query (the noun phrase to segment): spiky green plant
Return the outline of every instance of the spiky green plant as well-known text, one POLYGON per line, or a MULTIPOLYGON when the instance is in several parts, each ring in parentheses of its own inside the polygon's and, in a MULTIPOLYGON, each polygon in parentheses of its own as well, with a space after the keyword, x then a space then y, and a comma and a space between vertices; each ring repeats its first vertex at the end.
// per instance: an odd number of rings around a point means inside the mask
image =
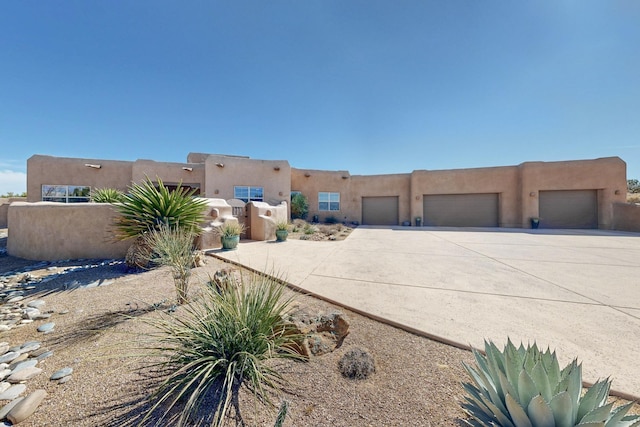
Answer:
POLYGON ((145 348, 162 359, 154 367, 166 368, 170 373, 153 396, 153 404, 143 423, 159 410, 163 412, 158 423, 168 421, 168 413, 182 404, 176 421, 181 427, 196 422, 193 418, 208 393, 213 392, 220 397, 215 406, 212 425, 221 426, 231 406, 232 398, 236 397, 242 385, 246 386, 258 400, 272 407, 271 392, 280 392, 284 379, 271 362, 275 359, 302 359, 301 355, 295 352, 295 345, 301 338, 283 318, 292 300, 283 296, 284 287, 276 279, 260 275, 252 275, 242 279, 235 285, 219 290, 204 286, 202 298, 184 307, 182 315, 174 317, 166 316, 159 319, 146 319, 156 328, 156 332, 151 334, 151 345, 145 348))
POLYGON ((477 366, 464 365, 473 382, 462 384, 467 393, 463 407, 473 419, 465 421, 470 425, 478 426, 529 427, 566 427, 579 425, 585 427, 628 427, 640 425, 640 416, 626 416, 633 403, 613 409, 613 404, 606 404, 611 382, 607 379, 598 381, 582 396, 581 366, 575 359, 561 370, 555 353, 548 349, 544 352, 539 351, 536 344, 525 347, 521 344, 517 349, 509 339, 502 352, 491 342, 485 341, 485 355, 474 349, 473 353, 477 366))
POLYGON ((243 224, 236 221, 225 221, 222 225, 218 227, 215 231, 218 236, 222 238, 228 238, 232 237, 239 236, 247 229, 243 224))
POLYGON ((135 184, 130 187, 130 191, 116 207, 121 216, 116 221, 119 238, 124 239, 136 237, 148 232, 159 228, 162 223, 172 228, 180 227, 199 235, 200 229, 199 225, 204 219, 203 213, 206 206, 206 200, 193 197, 195 190, 188 190, 179 186, 176 190, 172 191, 165 187, 161 179, 157 178, 157 188, 148 177, 142 184, 135 184))
POLYGON ((122 202, 124 198, 124 194, 122 191, 112 188, 97 188, 92 191, 91 196, 91 201, 95 203, 115 203, 122 202))
POLYGON ((180 305, 187 302, 188 286, 195 257, 194 246, 195 235, 192 231, 179 228, 172 229, 168 226, 162 224, 159 229, 146 233, 144 236, 145 243, 154 251, 150 261, 158 264, 170 267, 174 280, 177 296, 177 301, 180 305))

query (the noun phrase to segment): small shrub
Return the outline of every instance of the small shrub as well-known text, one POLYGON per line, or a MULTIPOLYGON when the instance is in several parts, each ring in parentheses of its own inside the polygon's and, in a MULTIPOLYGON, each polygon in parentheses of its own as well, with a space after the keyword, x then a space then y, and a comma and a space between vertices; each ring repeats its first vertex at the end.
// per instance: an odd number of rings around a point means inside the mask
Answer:
POLYGON ((318 230, 318 228, 316 226, 306 223, 303 229, 304 234, 309 235, 311 235, 317 232, 318 230))
POLYGON ((337 218, 335 216, 331 215, 331 216, 326 217, 324 222, 327 224, 336 224, 339 222, 337 218))
POLYGON ((180 305, 187 302, 188 285, 191 274, 191 270, 194 264, 195 254, 194 244, 195 234, 189 230, 185 230, 180 228, 172 229, 168 226, 164 225, 158 229, 150 232, 144 235, 143 239, 147 246, 153 250, 151 261, 158 264, 170 267, 173 275, 177 296, 177 303, 180 305))
POLYGON ((277 359, 305 360, 303 356, 295 352, 294 347, 302 338, 284 318, 292 300, 283 296, 284 287, 276 279, 261 275, 252 275, 219 292, 208 286, 204 287, 202 297, 183 308, 180 316, 172 316, 161 313, 162 317, 142 319, 155 328, 143 349, 160 359, 150 367, 161 369, 169 374, 152 397, 152 406, 140 424, 146 425, 152 415, 161 412, 156 425, 199 425, 195 418, 199 408, 209 393, 215 393, 219 398, 212 409, 213 419, 210 425, 221 427, 242 386, 246 386, 258 400, 274 408, 270 393, 281 391, 284 380, 273 361, 277 359), (180 404, 184 404, 175 421, 169 413, 180 404))
POLYGON ((338 362, 338 367, 343 376, 353 379, 365 379, 375 372, 375 364, 373 356, 368 351, 358 348, 349 350, 338 362))
POLYGON ((307 197, 300 193, 297 193, 291 197, 291 215, 292 219, 306 219, 308 213, 309 207, 307 197))
POLYGON ((276 230, 283 231, 288 231, 289 225, 290 224, 286 221, 280 221, 276 223, 276 230))
POLYGON ((124 201, 124 193, 119 190, 111 188, 99 188, 93 190, 91 194, 91 201, 95 203, 116 203, 124 201))

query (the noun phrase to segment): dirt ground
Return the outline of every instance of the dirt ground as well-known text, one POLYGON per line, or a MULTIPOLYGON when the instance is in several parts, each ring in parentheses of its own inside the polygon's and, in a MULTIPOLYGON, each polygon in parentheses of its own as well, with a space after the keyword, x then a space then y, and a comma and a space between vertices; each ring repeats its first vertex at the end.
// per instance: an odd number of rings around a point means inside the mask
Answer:
MULTIPOLYGON (((137 343, 151 329, 142 319, 164 312, 174 304, 175 292, 170 272, 164 268, 135 273, 128 272, 122 260, 71 260, 53 263, 42 263, 11 257, 6 254, 6 230, 0 230, 0 276, 28 272, 34 283, 21 304, 37 298, 47 301, 44 309, 52 313, 52 317, 0 333, 0 340, 16 345, 36 339, 55 354, 39 363, 43 373, 28 381, 25 395, 39 388, 47 390, 47 397, 34 414, 19 425, 27 427, 50 425, 73 426, 135 426, 149 409, 148 398, 158 384, 148 360, 137 351, 137 343), (63 367, 72 367, 74 371, 69 382, 60 385, 49 380, 50 374, 63 367), (48 321, 56 322, 54 333, 44 335, 36 331, 37 326, 48 321), (49 278, 47 282, 37 282, 41 278, 49 278)), ((370 319, 305 295, 295 294, 295 308, 318 314, 339 311, 345 314, 350 323, 349 334, 342 345, 332 353, 313 358, 308 362, 288 362, 277 365, 290 384, 284 394, 276 398, 276 404, 285 398, 290 404, 285 426, 462 426, 465 415, 460 406, 463 396, 461 382, 468 380, 461 363, 473 361, 470 352, 427 339, 370 319), (348 351, 355 348, 367 349, 375 358, 375 373, 366 380, 352 380, 343 377, 338 369, 338 360, 348 351)), ((255 404, 250 393, 243 389, 240 399, 242 422, 231 418, 228 425, 273 426, 276 412, 255 404)), ((207 265, 194 269, 189 292, 193 295, 215 271, 231 266, 218 259, 206 256, 207 265)), ((154 419, 145 425, 168 425, 154 419)), ((203 408, 203 420, 207 419, 207 408, 203 408)))

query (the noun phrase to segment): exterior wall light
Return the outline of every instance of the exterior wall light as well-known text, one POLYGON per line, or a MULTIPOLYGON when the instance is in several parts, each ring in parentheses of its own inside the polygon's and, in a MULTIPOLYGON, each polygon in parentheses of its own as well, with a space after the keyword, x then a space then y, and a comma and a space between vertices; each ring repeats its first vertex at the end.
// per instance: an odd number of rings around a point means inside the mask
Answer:
POLYGON ((219 194, 219 190, 217 189, 215 189, 214 192, 214 194, 219 194))
POLYGON ((183 170, 190 172, 194 169, 191 167, 182 167, 182 171, 183 170))
POLYGON ((344 180, 348 179, 348 176, 342 176, 342 179, 346 179, 344 180))
POLYGON ((278 166, 276 166, 272 169, 274 169, 274 171, 280 171, 280 167, 278 166))
POLYGON ((217 166, 221 168, 225 167, 224 166, 224 164, 222 163, 216 163, 216 167, 217 166))
POLYGON ((84 164, 85 167, 95 168, 96 169, 100 169, 101 167, 101 165, 99 164, 84 164))
POLYGON ((308 172, 303 175, 308 178, 309 177, 311 176, 310 173, 309 174, 308 172))
POLYGON ((620 190, 615 190, 614 193, 615 195, 619 195, 620 194, 620 190))
POLYGON ((536 192, 530 192, 530 197, 535 197, 536 196, 536 192))

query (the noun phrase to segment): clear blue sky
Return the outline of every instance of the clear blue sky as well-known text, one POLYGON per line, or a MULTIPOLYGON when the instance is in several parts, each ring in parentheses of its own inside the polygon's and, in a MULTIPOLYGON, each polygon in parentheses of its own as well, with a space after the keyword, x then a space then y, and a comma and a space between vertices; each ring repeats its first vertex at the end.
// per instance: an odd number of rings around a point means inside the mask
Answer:
POLYGON ((295 168, 346 169, 353 174, 403 173, 418 169, 442 169, 510 165, 536 160, 547 161, 619 156, 628 163, 628 178, 640 178, 640 1, 545 0, 530 2, 440 0, 168 1, 62 1, 19 0, 0 3, 0 193, 25 191, 26 159, 34 154, 123 160, 148 159, 183 162, 190 151, 242 155, 264 159, 287 159, 295 168))

